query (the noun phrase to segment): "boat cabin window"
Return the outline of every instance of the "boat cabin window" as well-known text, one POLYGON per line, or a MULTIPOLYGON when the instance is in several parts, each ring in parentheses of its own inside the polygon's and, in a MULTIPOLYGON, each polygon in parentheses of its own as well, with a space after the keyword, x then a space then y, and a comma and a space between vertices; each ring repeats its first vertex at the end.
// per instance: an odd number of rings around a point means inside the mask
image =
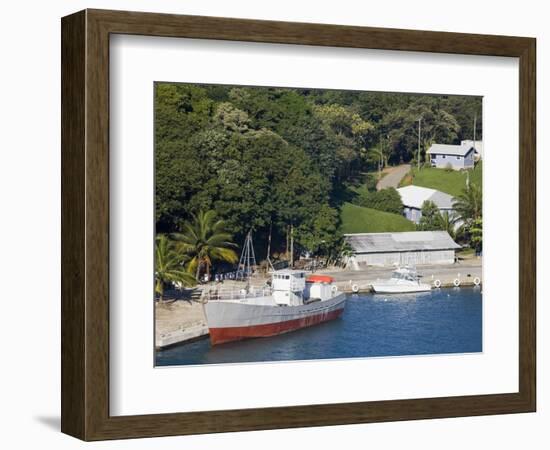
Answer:
POLYGON ((407 273, 397 272, 398 271, 394 272, 393 271, 392 278, 397 279, 409 280, 413 280, 413 277, 409 274, 407 273))
POLYGON ((302 279, 306 277, 305 273, 301 272, 303 273, 282 274, 274 274, 273 273, 272 278, 276 280, 289 280, 293 278, 296 279, 302 279))
POLYGON ((288 275, 274 275, 273 278, 276 279, 286 279, 286 280, 290 279, 290 276, 288 275))

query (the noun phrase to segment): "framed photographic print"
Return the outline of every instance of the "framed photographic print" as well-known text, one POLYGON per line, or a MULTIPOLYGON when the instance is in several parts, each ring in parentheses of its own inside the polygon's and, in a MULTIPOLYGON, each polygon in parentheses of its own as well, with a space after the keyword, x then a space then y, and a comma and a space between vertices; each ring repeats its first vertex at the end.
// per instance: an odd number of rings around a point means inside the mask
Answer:
POLYGON ((87 440, 190 434, 536 411, 535 279, 535 39, 527 38, 95 10, 85 10, 62 19, 62 432, 87 440))

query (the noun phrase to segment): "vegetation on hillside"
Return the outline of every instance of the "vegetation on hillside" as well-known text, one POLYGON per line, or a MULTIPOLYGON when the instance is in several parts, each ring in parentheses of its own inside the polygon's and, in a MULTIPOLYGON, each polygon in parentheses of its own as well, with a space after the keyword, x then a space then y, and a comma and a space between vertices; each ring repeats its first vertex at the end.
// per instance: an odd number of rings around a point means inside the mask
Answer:
POLYGON ((363 207, 349 203, 345 203, 342 207, 341 212, 341 220, 342 222, 341 229, 343 233, 360 233, 383 232, 415 231, 415 224, 401 215, 392 213, 385 212, 363 207))
POLYGON ((224 221, 217 218, 215 211, 210 210, 206 212, 199 211, 197 215, 192 215, 192 221, 184 221, 180 227, 180 231, 171 235, 177 244, 179 249, 186 257, 187 261, 185 265, 186 269, 189 273, 194 274, 198 281, 203 272, 210 276, 210 270, 214 262, 218 261, 222 262, 235 263, 238 261, 238 256, 235 250, 237 246, 232 240, 231 234, 226 231, 226 225, 224 221))
MULTIPOLYGON (((290 239, 297 255, 303 252, 328 258, 342 248, 342 232, 360 228, 364 231, 396 231, 414 229, 414 225, 399 215, 348 204, 355 195, 347 186, 367 182, 371 192, 375 181, 372 175, 366 178, 364 173, 375 173, 385 165, 414 160, 417 156, 418 134, 418 119, 422 117, 421 160, 432 142, 456 143, 473 135, 472 127, 474 114, 481 118, 481 98, 466 97, 300 89, 240 87, 167 83, 155 83, 155 216, 157 232, 173 237, 196 249, 185 254, 191 258, 185 265, 195 277, 212 270, 215 261, 235 261, 235 256, 228 257, 229 251, 238 252, 237 247, 225 246, 223 252, 203 254, 186 224, 197 222, 202 211, 213 211, 217 221, 223 221, 224 242, 242 243, 248 230, 253 229, 257 259, 266 259, 268 251, 288 256, 290 239)), ((387 194, 369 194, 366 204, 382 209, 386 206, 377 198, 387 194)), ((481 137, 482 120, 478 120, 477 136, 481 137)))
POLYGON ((413 184, 419 186, 435 189, 449 194, 453 196, 459 196, 466 186, 468 179, 470 183, 480 186, 482 185, 482 163, 481 161, 471 170, 455 171, 453 170, 449 171, 444 169, 428 167, 422 167, 419 171, 416 167, 411 170, 410 176, 406 177, 402 180, 402 186, 413 184))
POLYGON ((164 297, 165 287, 170 284, 190 287, 196 284, 196 278, 185 269, 184 265, 188 260, 188 256, 177 247, 176 244, 163 235, 158 235, 155 241, 155 293, 158 295, 160 303, 164 301, 164 297))
POLYGON ((440 213, 432 202, 425 202, 422 209, 422 217, 417 228, 421 230, 445 230, 454 238, 463 244, 471 246, 479 253, 482 249, 482 161, 479 161, 472 170, 457 171, 428 167, 412 168, 410 172, 401 182, 401 186, 413 184, 419 186, 435 189, 444 192, 453 196, 455 201, 454 206, 455 212, 452 214, 440 213))
POLYGON ((480 186, 475 184, 469 184, 455 200, 454 206, 456 213, 456 220, 462 223, 459 232, 460 236, 474 248, 477 252, 481 252, 482 248, 482 225, 483 221, 482 216, 483 212, 482 201, 482 190, 480 186))
POLYGON ((400 195, 395 188, 388 188, 378 191, 370 191, 363 189, 358 190, 358 196, 352 201, 356 205, 401 215, 403 211, 403 204, 400 195))

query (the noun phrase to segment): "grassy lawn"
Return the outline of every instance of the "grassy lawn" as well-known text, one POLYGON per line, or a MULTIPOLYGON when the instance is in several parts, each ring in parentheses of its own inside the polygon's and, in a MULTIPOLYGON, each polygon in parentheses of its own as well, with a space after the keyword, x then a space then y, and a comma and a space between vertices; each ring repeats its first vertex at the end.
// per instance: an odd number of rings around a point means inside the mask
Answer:
MULTIPOLYGON (((413 184, 419 186, 435 189, 457 197, 462 191, 466 183, 466 171, 446 171, 445 169, 431 168, 423 168, 418 171, 415 167, 412 171, 412 177, 408 176, 404 178, 402 184, 403 186, 413 184)), ((476 184, 481 185, 482 179, 482 164, 481 162, 476 165, 475 169, 470 170, 470 182, 476 184)))
POLYGON ((415 231, 415 225, 410 221, 399 215, 376 210, 355 205, 348 203, 344 203, 341 210, 341 219, 342 223, 341 228, 343 233, 358 233, 381 232, 388 232, 411 231, 415 231))

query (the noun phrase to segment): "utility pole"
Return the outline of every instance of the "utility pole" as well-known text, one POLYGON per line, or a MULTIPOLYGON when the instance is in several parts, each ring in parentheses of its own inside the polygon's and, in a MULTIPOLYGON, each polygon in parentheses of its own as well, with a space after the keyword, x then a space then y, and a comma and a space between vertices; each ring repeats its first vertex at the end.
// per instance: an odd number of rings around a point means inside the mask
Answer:
POLYGON ((420 169, 420 153, 421 135, 421 120, 422 120, 421 116, 418 120, 418 146, 417 165, 418 169, 420 169))
POLYGON ((271 246, 272 234, 272 221, 270 221, 269 233, 268 237, 267 256, 266 260, 267 259, 269 266, 272 269, 270 270, 274 270, 273 264, 272 263, 270 259, 271 246))
POLYGON ((473 136, 473 142, 474 152, 477 153, 476 142, 476 131, 477 115, 477 111, 474 115, 474 119, 473 136))
POLYGON ((385 145, 383 154, 381 155, 382 159, 382 165, 384 168, 384 162, 385 162, 387 166, 387 159, 390 152, 390 139, 389 134, 386 134, 385 145))
POLYGON ((291 222, 290 229, 290 267, 293 268, 294 266, 294 249, 293 230, 293 225, 291 222))

